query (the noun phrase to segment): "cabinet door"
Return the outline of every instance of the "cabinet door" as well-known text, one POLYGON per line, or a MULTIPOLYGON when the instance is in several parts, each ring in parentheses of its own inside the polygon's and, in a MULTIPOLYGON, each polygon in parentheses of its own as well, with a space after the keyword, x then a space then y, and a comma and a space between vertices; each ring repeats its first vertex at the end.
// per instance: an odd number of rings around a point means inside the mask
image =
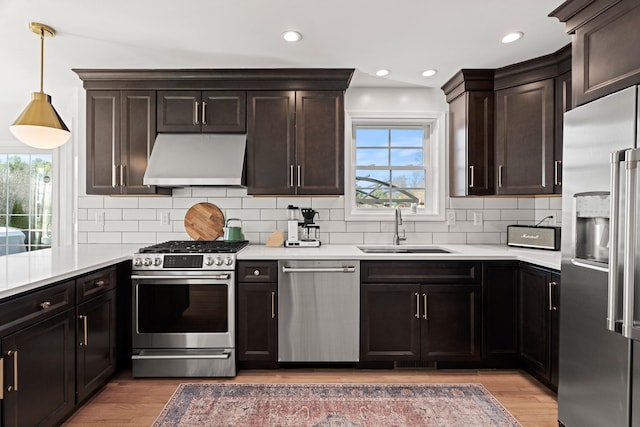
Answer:
POLYGON ((485 195, 494 193, 493 164, 494 94, 490 91, 466 92, 452 101, 449 106, 451 122, 450 151, 450 165, 452 173, 450 175, 450 196, 485 195))
POLYGON ((91 299, 77 307, 77 330, 76 335, 77 339, 76 390, 78 402, 85 400, 89 395, 103 385, 116 370, 116 291, 113 290, 91 299))
POLYGON ((277 283, 238 283, 238 361, 260 361, 271 362, 277 366, 277 283))
POLYGON ((481 285, 422 285, 420 296, 422 305, 420 333, 421 337, 421 360, 472 361, 479 361, 481 357, 481 285))
POLYGON ((203 91, 202 96, 201 114, 202 118, 201 132, 231 132, 244 133, 246 130, 246 92, 242 91, 203 91))
POLYGON ((121 126, 121 172, 121 193, 126 194, 158 194, 160 191, 170 195, 170 190, 164 189, 158 189, 154 186, 143 185, 143 178, 147 167, 148 159, 154 144, 156 135, 156 91, 122 91, 121 96, 121 126))
POLYGON ((344 195, 344 114, 343 93, 339 91, 298 91, 296 95, 296 160, 295 167, 297 194, 314 195, 344 195))
POLYGON ((89 90, 86 95, 87 106, 86 177, 86 194, 107 195, 120 193, 117 177, 117 170, 120 164, 120 129, 121 112, 120 91, 113 91, 89 90))
POLYGON ((248 93, 247 166, 247 194, 262 195, 280 195, 295 194, 297 182, 295 180, 296 169, 295 160, 295 91, 261 91, 248 93))
POLYGON ((550 375, 550 361, 551 357, 550 340, 550 326, 551 318, 549 308, 549 291, 550 273, 546 270, 524 265, 520 268, 519 294, 520 302, 519 306, 520 312, 520 356, 525 367, 535 375, 547 381, 550 375))
POLYGON ((69 310, 60 314, 21 330, 2 339, 2 345, 4 364, 4 381, 3 426, 47 426, 58 425, 74 408, 74 362, 74 310, 69 310))
POLYGON ((484 271, 483 308, 483 313, 485 332, 485 357, 490 358, 512 358, 518 354, 518 263, 485 263, 484 271))
POLYGON ((541 81, 496 91, 496 146, 497 194, 545 194, 554 192, 554 173, 553 154, 554 146, 554 79, 549 79, 541 81))
POLYGON ((563 129, 564 113, 572 109, 572 86, 571 71, 563 74, 555 79, 555 118, 554 165, 554 194, 562 194, 562 168, 563 134, 563 129))
POLYGON ((369 284, 361 286, 360 360, 361 361, 417 361, 420 357, 420 323, 419 312, 421 303, 418 285, 394 284, 369 284))
POLYGON ((560 311, 560 284, 561 278, 560 274, 553 272, 555 273, 551 273, 551 280, 550 284, 551 288, 549 305, 551 312, 551 358, 550 379, 550 383, 553 389, 557 391, 559 375, 559 333, 560 311))
POLYGON ((201 112, 201 91, 157 91, 157 132, 200 132, 202 119, 201 112))

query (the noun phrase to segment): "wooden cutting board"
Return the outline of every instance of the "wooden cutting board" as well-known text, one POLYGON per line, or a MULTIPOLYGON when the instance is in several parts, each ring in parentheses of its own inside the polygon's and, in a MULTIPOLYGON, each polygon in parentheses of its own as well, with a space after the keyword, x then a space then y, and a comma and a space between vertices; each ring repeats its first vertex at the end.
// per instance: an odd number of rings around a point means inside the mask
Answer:
POLYGON ((216 205, 207 202, 203 202, 194 205, 188 210, 185 216, 184 221, 185 228, 190 237, 196 240, 213 240, 223 236, 224 216, 222 212, 216 205))

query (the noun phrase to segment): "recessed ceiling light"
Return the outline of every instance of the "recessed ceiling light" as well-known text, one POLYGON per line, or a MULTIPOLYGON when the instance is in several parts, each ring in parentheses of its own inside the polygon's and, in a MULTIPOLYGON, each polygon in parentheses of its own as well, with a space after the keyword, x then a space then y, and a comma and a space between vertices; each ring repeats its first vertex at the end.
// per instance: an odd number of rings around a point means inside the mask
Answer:
POLYGON ((423 77, 429 77, 434 76, 437 72, 437 70, 433 69, 429 69, 422 72, 422 74, 423 77))
POLYGON ((382 77, 386 76, 390 74, 390 71, 387 69, 381 69, 377 71, 376 72, 376 76, 378 76, 382 77))
POLYGON ((296 42, 302 39, 302 34, 296 31, 285 31, 282 35, 283 39, 289 42, 296 42))
POLYGON ((502 43, 511 43, 516 41, 523 37, 524 34, 521 32, 513 32, 506 35, 502 38, 502 43))

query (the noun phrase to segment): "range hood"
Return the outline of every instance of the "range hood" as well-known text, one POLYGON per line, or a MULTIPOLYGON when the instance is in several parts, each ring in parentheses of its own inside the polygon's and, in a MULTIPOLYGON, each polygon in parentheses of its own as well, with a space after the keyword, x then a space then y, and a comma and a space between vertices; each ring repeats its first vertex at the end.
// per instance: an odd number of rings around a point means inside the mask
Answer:
POLYGON ((203 133, 183 134, 169 134, 159 133, 156 138, 143 179, 143 184, 168 187, 207 186, 243 187, 243 171, 245 160, 246 134, 207 134, 203 133))

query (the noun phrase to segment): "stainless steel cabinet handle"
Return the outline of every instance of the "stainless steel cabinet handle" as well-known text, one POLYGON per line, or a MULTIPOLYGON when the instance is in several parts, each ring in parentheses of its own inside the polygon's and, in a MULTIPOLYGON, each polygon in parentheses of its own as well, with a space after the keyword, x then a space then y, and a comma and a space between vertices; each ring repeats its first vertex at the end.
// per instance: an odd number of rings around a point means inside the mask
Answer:
POLYGON ((419 293, 415 293, 416 301, 416 306, 415 317, 419 319, 420 317, 420 298, 419 293))
POLYGON ((271 318, 274 319, 276 318, 275 305, 275 301, 276 293, 277 292, 273 291, 271 293, 271 318))
POLYGON ((199 107, 199 102, 196 101, 194 104, 194 114, 193 119, 194 117, 193 123, 194 125, 198 125, 200 124, 199 121, 198 113, 199 107))
POLYGON ((548 283, 548 297, 549 311, 557 311, 558 308, 553 304, 553 288, 558 285, 558 283, 554 281, 548 283))
POLYGON ((560 167, 563 161, 557 160, 554 162, 554 185, 560 185, 561 183, 560 178, 559 180, 560 171, 560 167))
POLYGON ((474 166, 469 166, 469 170, 470 180, 469 188, 474 188, 474 166))
POLYGON ((260 271, 257 269, 255 270, 254 270, 253 274, 254 276, 258 276, 260 275, 260 271))
POLYGON ((16 350, 9 350, 6 355, 12 357, 13 361, 13 377, 14 384, 7 387, 7 391, 18 391, 18 351, 16 350))
POLYGON ((290 166, 290 176, 289 185, 290 187, 294 187, 294 166, 292 163, 290 166))
POLYGON ((79 318, 83 323, 83 341, 78 344, 81 346, 85 346, 85 348, 88 344, 88 324, 87 326, 88 321, 88 317, 85 315, 80 315, 79 318))
POLYGON ((423 293, 424 312, 423 317, 425 320, 428 318, 427 312, 428 302, 428 295, 427 293, 423 293))
POLYGON ((116 172, 117 166, 114 164, 112 164, 112 188, 116 188, 117 187, 116 176, 117 173, 116 172))
POLYGON ((106 282, 103 280, 97 280, 94 284, 96 285, 94 286, 100 288, 104 287, 104 286, 106 282))
POLYGON ((39 307, 43 309, 47 309, 51 307, 51 302, 47 301, 45 301, 43 302, 38 304, 39 307))
POLYGON ((616 332, 616 323, 621 317, 619 312, 618 295, 620 291, 620 280, 618 268, 619 224, 620 182, 620 163, 624 158, 624 151, 620 150, 612 153, 610 159, 611 163, 610 192, 610 211, 609 234, 609 258, 608 281, 607 322, 607 329, 613 332, 616 332))
POLYGON ((301 187, 301 165, 297 165, 297 187, 301 187))
POLYGON ((120 167, 120 186, 124 187, 126 186, 125 177, 125 169, 126 165, 121 164, 120 167))
POLYGON ((207 124, 206 119, 206 110, 207 104, 206 102, 202 102, 202 120, 201 120, 203 125, 205 125, 207 124))
POLYGON ((498 172, 498 187, 502 187, 503 185, 503 165, 499 165, 498 172))
POLYGON ((351 273, 355 272, 355 266, 334 267, 330 267, 322 268, 323 267, 315 268, 290 268, 283 265, 282 272, 285 273, 313 273, 334 272, 347 273, 351 273))

